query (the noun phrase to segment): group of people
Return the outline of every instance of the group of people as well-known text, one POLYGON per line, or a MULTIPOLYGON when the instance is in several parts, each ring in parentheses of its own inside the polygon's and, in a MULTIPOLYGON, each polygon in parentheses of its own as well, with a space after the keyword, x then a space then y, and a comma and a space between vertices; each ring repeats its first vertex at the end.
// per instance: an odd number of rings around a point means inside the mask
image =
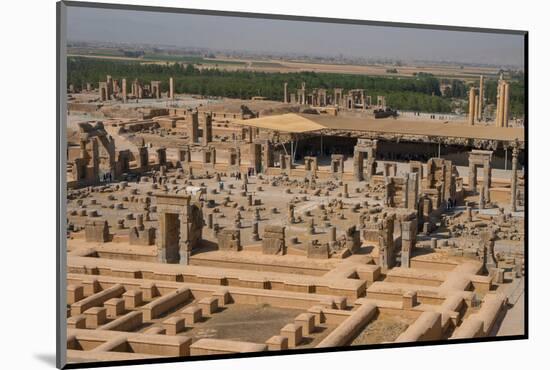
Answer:
POLYGON ((447 202, 447 210, 450 210, 456 207, 457 202, 456 199, 453 199, 449 198, 447 202))
POLYGON ((105 173, 101 175, 101 180, 104 182, 108 182, 112 181, 112 174, 109 172, 105 173))

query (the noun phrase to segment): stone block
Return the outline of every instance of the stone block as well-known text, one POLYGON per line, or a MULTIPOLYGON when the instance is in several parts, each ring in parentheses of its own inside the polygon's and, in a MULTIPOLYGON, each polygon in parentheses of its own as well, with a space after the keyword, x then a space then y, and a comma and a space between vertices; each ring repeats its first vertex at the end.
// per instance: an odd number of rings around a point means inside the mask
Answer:
POLYGON ((291 323, 284 326, 281 330, 281 336, 287 337, 288 341, 288 347, 291 348, 295 348, 301 343, 302 339, 302 326, 294 324, 291 323))
POLYGON ((202 310, 200 307, 196 306, 191 306, 186 308, 181 311, 181 317, 185 318, 187 325, 192 325, 200 321, 202 317, 202 310))
POLYGON ((166 335, 175 335, 184 330, 186 321, 184 317, 173 316, 163 321, 162 324, 163 327, 166 335))
POLYGON ((84 298, 84 287, 81 285, 72 285, 72 284, 67 286, 67 304, 72 304, 84 298))
POLYGON ((327 259, 330 257, 329 250, 329 245, 325 243, 326 244, 317 244, 309 242, 307 248, 307 256, 308 258, 319 259, 327 259))
POLYGON ((302 326, 302 336, 306 336, 314 332, 315 330, 315 315, 311 313, 302 313, 295 318, 295 324, 301 326, 302 326))
POLYGON ((284 336, 279 335, 275 335, 270 338, 266 341, 267 346, 270 351, 284 350, 288 349, 288 338, 284 336))
POLYGON ((81 315, 72 316, 68 318, 67 319, 67 328, 72 329, 85 329, 86 327, 86 316, 83 314, 79 314, 81 315))
POLYGON ((416 291, 409 291, 405 293, 404 293, 402 297, 402 305, 403 309, 410 309, 417 305, 417 295, 416 291))
POLYGON ((210 316, 214 313, 218 311, 218 298, 212 297, 207 297, 202 299, 198 302, 198 306, 202 309, 202 314, 205 316, 210 316))
POLYGON ((107 310, 107 317, 113 318, 122 314, 125 312, 125 308, 124 299, 122 298, 112 298, 104 302, 104 306, 107 310))
POLYGON ((107 320, 107 312, 106 308, 102 307, 92 307, 84 312, 86 319, 86 327, 90 329, 95 329, 100 326, 104 324, 107 320))
POLYGON ((218 291, 214 293, 213 292, 213 297, 218 299, 218 305, 223 307, 231 302, 231 296, 228 289, 222 289, 218 291))
POLYGON ((123 294, 124 304, 126 308, 130 309, 134 309, 142 305, 143 303, 143 292, 139 290, 131 290, 129 291, 128 291, 123 294))
POLYGON ((104 243, 109 241, 109 227, 107 221, 103 220, 87 220, 85 226, 85 240, 88 242, 95 242, 104 243))

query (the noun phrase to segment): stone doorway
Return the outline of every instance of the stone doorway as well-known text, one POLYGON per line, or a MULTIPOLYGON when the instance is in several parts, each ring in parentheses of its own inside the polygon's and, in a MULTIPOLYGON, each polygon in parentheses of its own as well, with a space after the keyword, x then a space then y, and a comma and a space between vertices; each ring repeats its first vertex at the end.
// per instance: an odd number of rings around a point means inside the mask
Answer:
POLYGON ((166 213, 165 216, 164 232, 165 238, 165 257, 167 263, 179 263, 180 259, 179 249, 180 239, 180 220, 178 214, 166 213))

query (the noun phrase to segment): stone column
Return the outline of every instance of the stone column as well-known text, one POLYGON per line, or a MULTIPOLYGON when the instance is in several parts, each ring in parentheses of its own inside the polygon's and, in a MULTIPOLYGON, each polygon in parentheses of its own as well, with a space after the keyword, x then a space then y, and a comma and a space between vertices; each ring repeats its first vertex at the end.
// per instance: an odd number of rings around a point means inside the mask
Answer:
POLYGON ((290 204, 289 203, 288 210, 288 222, 291 224, 295 223, 294 209, 294 205, 290 204))
POLYGON ((122 97, 123 103, 126 103, 127 101, 127 83, 125 78, 123 78, 122 81, 122 97))
POLYGON ((273 166, 272 150, 270 142, 266 142, 262 147, 262 169, 264 173, 266 173, 268 168, 273 166))
POLYGON ((484 179, 484 189, 483 187, 485 199, 486 202, 490 202, 490 189, 492 180, 491 178, 492 172, 490 164, 487 160, 484 163, 483 173, 484 179))
POLYGON ((205 114, 205 119, 203 129, 203 140, 202 144, 205 145, 212 141, 212 116, 209 112, 208 114, 205 114))
POLYGON ((189 206, 185 207, 186 212, 180 213, 179 217, 180 223, 180 230, 179 253, 179 258, 180 256, 179 264, 184 265, 188 265, 191 253, 191 249, 192 247, 189 240, 190 236, 190 231, 189 229, 190 225, 188 221, 189 206))
POLYGON ((504 127, 504 118, 505 110, 504 112, 505 104, 505 90, 504 81, 502 81, 500 85, 500 98, 499 117, 499 127, 504 127))
POLYGON ((517 209, 517 176, 518 154, 518 150, 517 146, 514 146, 512 152, 512 167, 511 190, 511 211, 516 213, 517 209))
POLYGON ((504 99, 503 110, 502 123, 502 127, 508 127, 509 113, 509 84, 510 83, 506 82, 503 85, 504 99))
POLYGON ((143 215, 143 214, 139 213, 141 214, 137 214, 136 219, 136 228, 141 231, 144 230, 143 215))
POLYGON ((478 119, 477 118, 479 115, 479 100, 478 96, 475 100, 474 111, 474 121, 478 119))
POLYGON ((174 82, 173 77, 170 77, 169 80, 169 97, 172 101, 173 100, 175 99, 174 92, 174 82))
POLYGON ((252 233, 252 239, 253 241, 257 241, 259 240, 258 223, 259 222, 255 222, 251 225, 253 226, 252 233))
POLYGON ((475 88, 471 86, 469 93, 469 112, 468 121, 469 125, 474 125, 475 115, 475 88))
POLYGON ((113 92, 113 82, 112 77, 111 75, 107 75, 106 81, 107 83, 107 100, 109 100, 111 99, 111 95, 113 92))
POLYGON ((502 81, 499 81, 497 88, 497 98, 496 115, 496 119, 495 126, 498 127, 502 127, 502 121, 503 105, 503 100, 504 96, 502 86, 502 81))
POLYGON ((199 127, 198 111, 194 111, 191 115, 191 121, 188 126, 188 136, 191 144, 192 143, 197 143, 198 141, 198 125, 199 127))
POLYGON ((335 226, 331 226, 329 229, 329 241, 331 244, 332 246, 336 241, 336 228, 335 226))
POLYGON ((165 239, 166 231, 166 212, 159 212, 157 218, 158 216, 158 224, 159 236, 156 241, 157 247, 157 261, 160 263, 167 263, 166 256, 166 237, 165 239))
POLYGON ((484 77, 485 76, 481 75, 479 84, 480 84, 479 88, 478 105, 478 111, 477 120, 480 121, 482 120, 483 111, 484 97, 484 77))
POLYGON ((283 101, 284 103, 288 103, 289 102, 288 99, 288 84, 286 81, 284 84, 284 94, 283 101))
POLYGON ((364 172, 363 168, 364 156, 363 152, 359 151, 360 150, 355 150, 354 152, 353 167, 353 173, 355 181, 363 181, 364 179, 364 172))
POLYGON ((469 185, 470 191, 474 191, 473 192, 477 191, 477 168, 474 163, 470 163, 469 166, 469 177, 468 175, 469 181, 469 185))
POLYGON ((307 229, 307 233, 310 235, 313 235, 315 232, 314 219, 312 216, 308 221, 307 229))

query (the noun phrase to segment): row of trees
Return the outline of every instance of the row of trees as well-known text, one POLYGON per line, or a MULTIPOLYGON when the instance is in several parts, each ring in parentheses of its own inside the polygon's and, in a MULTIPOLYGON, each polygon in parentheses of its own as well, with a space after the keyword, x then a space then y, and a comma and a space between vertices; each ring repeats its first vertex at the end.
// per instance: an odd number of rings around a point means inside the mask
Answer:
MULTIPOLYGON (((461 81, 457 83, 450 96, 441 96, 439 80, 431 75, 420 75, 414 78, 380 77, 361 75, 318 73, 313 72, 281 73, 250 71, 229 71, 212 68, 208 69, 200 69, 191 64, 147 64, 131 61, 112 61, 87 58, 69 57, 68 62, 68 83, 77 86, 85 86, 86 82, 92 82, 96 87, 98 81, 104 81, 108 73, 115 78, 126 78, 130 84, 136 78, 145 83, 155 80, 162 80, 162 90, 168 90, 168 77, 174 77, 176 92, 213 96, 248 99, 254 96, 262 96, 274 100, 283 100, 283 83, 288 82, 289 93, 301 87, 302 82, 306 82, 306 88, 321 88, 332 89, 337 87, 346 89, 364 89, 375 100, 377 95, 385 95, 388 103, 391 107, 401 110, 413 110, 436 113, 446 113, 451 111, 452 98, 465 98, 466 88, 461 81)), ((514 88, 511 93, 514 97, 514 88)))

